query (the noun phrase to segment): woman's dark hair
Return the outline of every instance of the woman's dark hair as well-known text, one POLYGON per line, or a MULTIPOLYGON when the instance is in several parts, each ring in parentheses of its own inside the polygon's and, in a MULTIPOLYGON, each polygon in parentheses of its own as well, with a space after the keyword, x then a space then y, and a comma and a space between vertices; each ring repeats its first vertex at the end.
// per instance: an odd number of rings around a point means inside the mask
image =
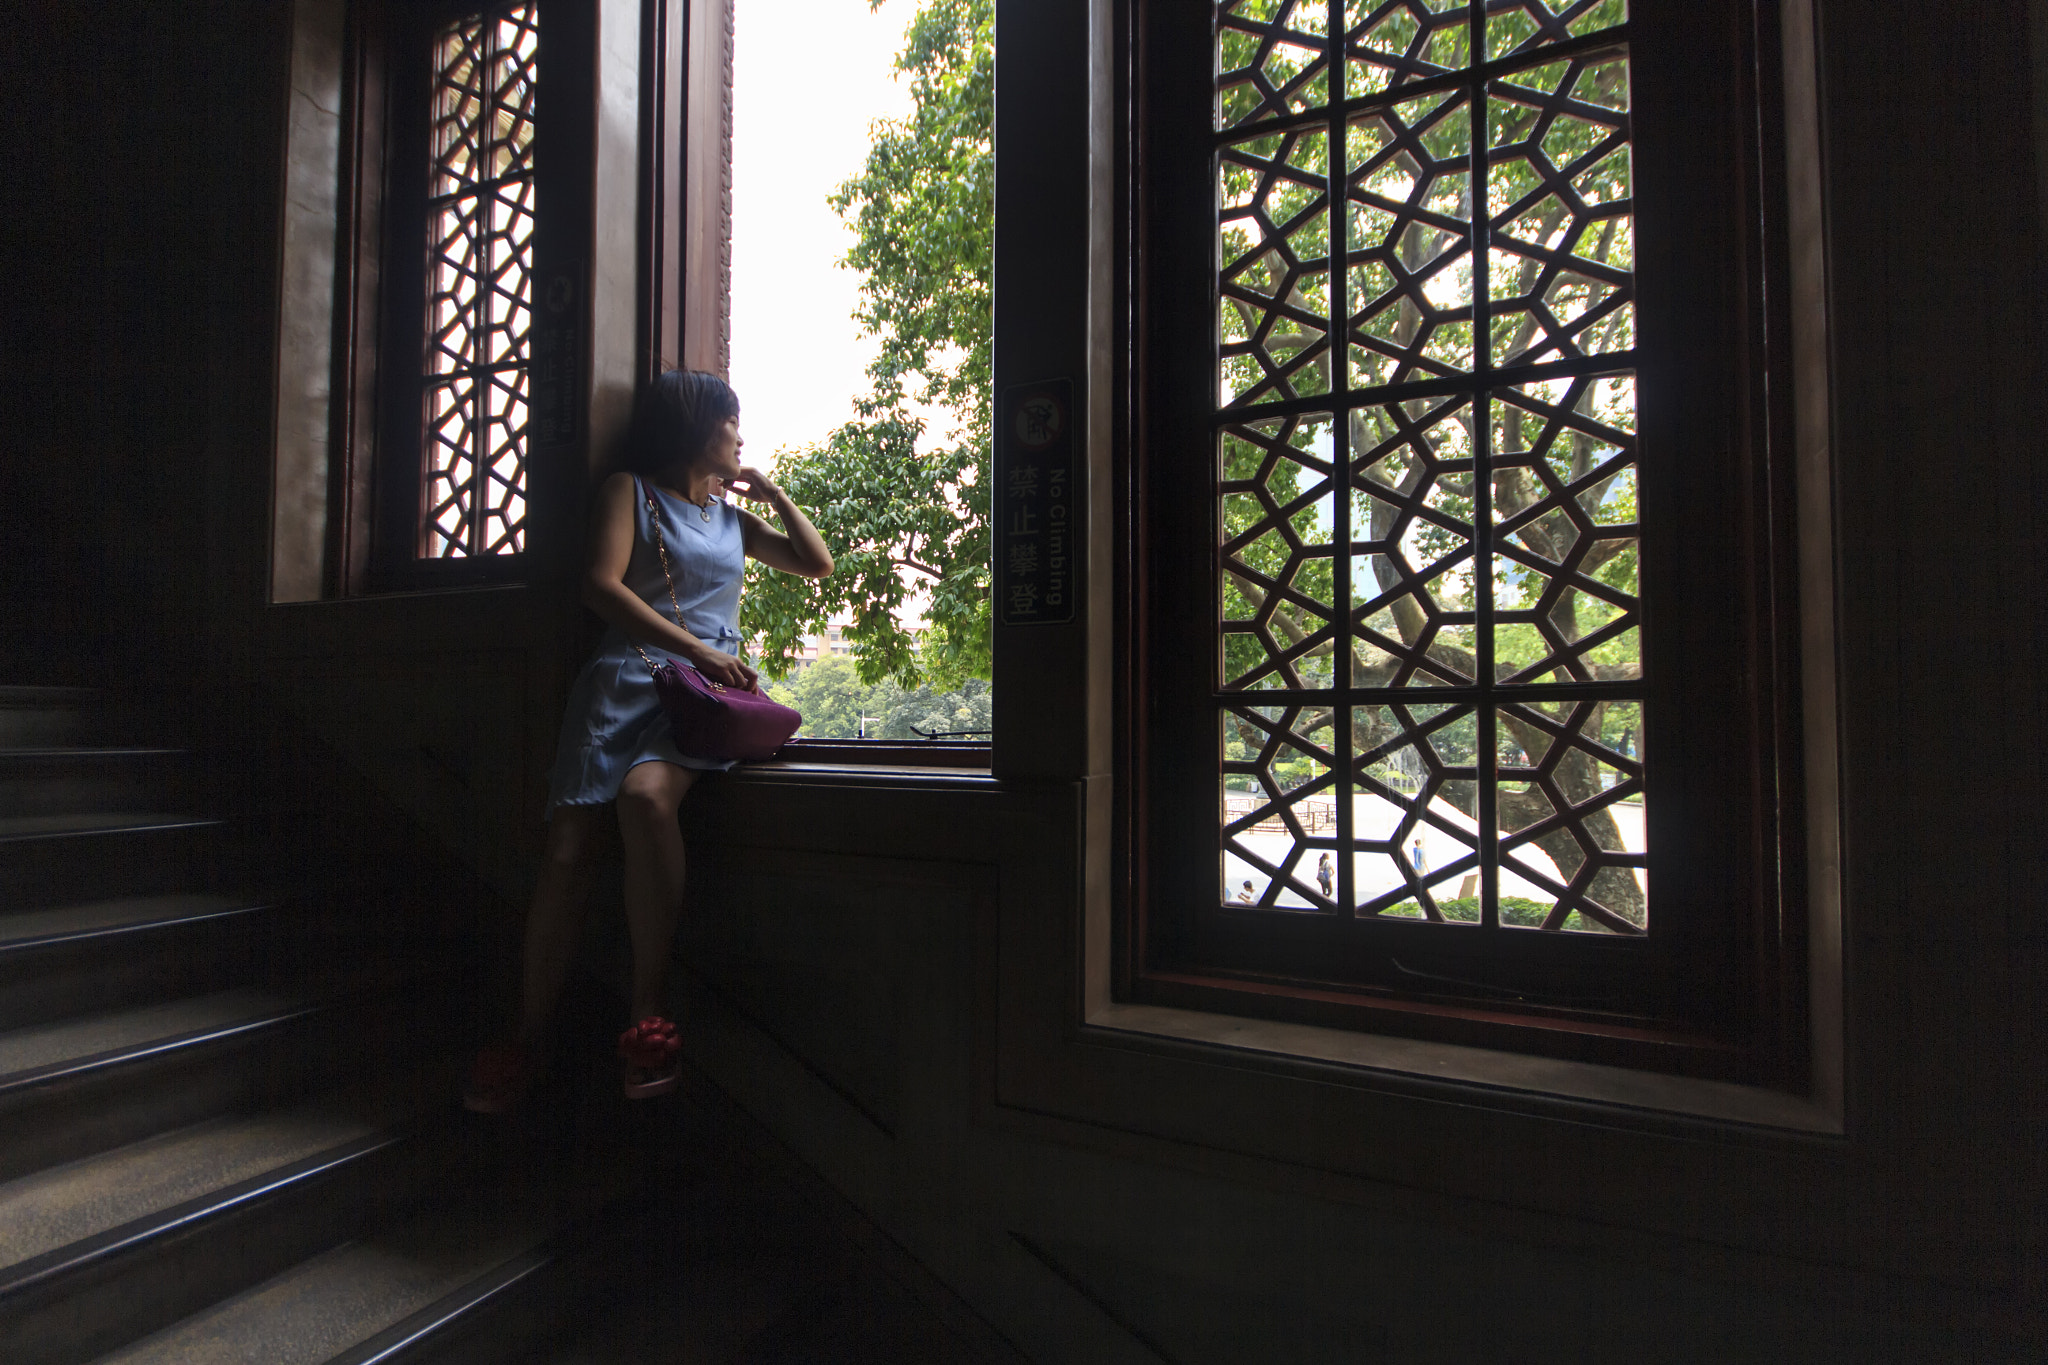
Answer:
POLYGON ((618 462, 624 471, 651 477, 673 465, 677 459, 694 460, 703 452, 721 425, 740 413, 737 395, 723 379, 704 371, 671 370, 660 374, 638 397, 632 425, 618 462))

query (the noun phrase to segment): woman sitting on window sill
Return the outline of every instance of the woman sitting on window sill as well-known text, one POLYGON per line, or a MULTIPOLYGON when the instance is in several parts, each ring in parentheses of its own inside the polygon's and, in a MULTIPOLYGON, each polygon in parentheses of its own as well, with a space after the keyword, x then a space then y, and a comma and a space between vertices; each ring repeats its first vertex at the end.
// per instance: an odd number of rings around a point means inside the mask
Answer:
POLYGON ((502 1113, 516 1106, 538 1072, 539 1047, 566 980, 588 898, 587 860, 603 804, 615 803, 624 850, 624 900, 633 954, 632 1024, 619 1039, 626 1096, 644 1099, 676 1088, 681 1046, 666 1012, 667 968, 684 889, 685 851, 677 808, 701 772, 731 768, 732 763, 681 752, 657 696, 651 669, 669 659, 725 686, 755 690, 756 672, 739 658, 737 620, 745 558, 809 578, 831 574, 833 557, 809 520, 763 472, 741 464, 737 398, 723 380, 701 371, 671 371, 641 395, 621 468, 599 488, 583 599, 611 628, 571 690, 551 779, 549 834, 526 928, 521 1013, 516 1040, 487 1047, 477 1058, 463 1101, 473 1112, 502 1113), (787 535, 720 494, 735 493, 773 508, 787 535))

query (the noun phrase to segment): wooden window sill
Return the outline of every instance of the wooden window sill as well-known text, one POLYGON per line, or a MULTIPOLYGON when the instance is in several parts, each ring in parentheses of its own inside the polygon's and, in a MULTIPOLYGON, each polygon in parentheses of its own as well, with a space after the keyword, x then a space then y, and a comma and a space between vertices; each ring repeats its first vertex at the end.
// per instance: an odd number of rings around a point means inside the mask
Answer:
POLYGON ((1467 1085, 1504 1096, 1515 1092, 1749 1126, 1831 1136, 1845 1133, 1842 1115, 1808 1098, 1746 1085, 1443 1043, 1151 1005, 1104 1003, 1089 1012, 1081 1036, 1086 1042, 1113 1043, 1145 1038, 1200 1045, 1204 1048, 1330 1064, 1369 1073, 1386 1073, 1467 1085))
POLYGON ((738 781, 774 784, 843 785, 943 786, 994 789, 997 785, 986 764, 975 768, 946 764, 918 764, 880 755, 866 761, 835 756, 814 758, 788 755, 787 750, 782 757, 742 765, 730 775, 738 781))

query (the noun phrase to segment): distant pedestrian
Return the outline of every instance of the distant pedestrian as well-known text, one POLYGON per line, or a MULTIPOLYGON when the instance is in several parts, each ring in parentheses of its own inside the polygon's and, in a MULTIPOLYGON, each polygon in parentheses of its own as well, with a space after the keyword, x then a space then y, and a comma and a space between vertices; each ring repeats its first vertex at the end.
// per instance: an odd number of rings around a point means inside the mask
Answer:
POLYGON ((1418 877, 1427 875, 1428 867, 1421 838, 1417 837, 1413 843, 1410 855, 1410 861, 1413 868, 1418 877))
POLYGON ((1247 879, 1243 881, 1241 889, 1236 898, 1240 903, 1250 904, 1255 902, 1254 883, 1247 879))
POLYGON ((1327 898, 1333 896, 1333 865, 1329 853, 1325 852, 1320 855, 1316 871, 1316 876, 1323 895, 1327 898))

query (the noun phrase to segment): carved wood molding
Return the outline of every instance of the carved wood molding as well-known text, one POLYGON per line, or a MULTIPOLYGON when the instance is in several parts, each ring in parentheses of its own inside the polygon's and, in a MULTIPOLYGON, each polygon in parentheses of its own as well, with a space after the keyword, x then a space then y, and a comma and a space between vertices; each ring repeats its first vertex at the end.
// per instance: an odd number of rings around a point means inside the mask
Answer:
POLYGON ((686 38, 683 148, 682 334, 681 357, 684 366, 724 374, 728 367, 730 342, 731 174, 734 11, 732 0, 693 0, 689 7, 686 38))

